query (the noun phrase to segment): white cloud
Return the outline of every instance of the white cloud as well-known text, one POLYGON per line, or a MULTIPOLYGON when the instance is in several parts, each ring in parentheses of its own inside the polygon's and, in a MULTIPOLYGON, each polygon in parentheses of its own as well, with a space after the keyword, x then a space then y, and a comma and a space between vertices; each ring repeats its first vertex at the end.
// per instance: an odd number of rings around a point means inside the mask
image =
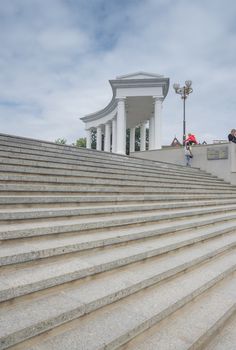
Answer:
MULTIPOLYGON (((77 117, 94 112, 106 106, 112 95, 108 80, 120 75, 142 70, 158 73, 170 77, 171 85, 175 82, 183 83, 187 79, 193 80, 193 93, 186 102, 187 128, 194 132, 201 141, 225 138, 229 131, 236 124, 235 111, 236 72, 235 63, 236 46, 234 17, 236 5, 233 0, 228 1, 227 6, 221 1, 201 0, 197 2, 160 0, 131 1, 97 1, 85 2, 81 0, 75 1, 51 0, 49 7, 47 2, 36 0, 11 0, 0 7, 0 39, 1 43, 0 64, 0 110, 1 132, 43 139, 54 140, 59 137, 65 137, 70 143, 85 134, 83 124, 77 117)), ((182 102, 170 86, 169 94, 164 102, 163 115, 163 139, 165 143, 170 143, 175 135, 180 139, 182 134, 182 102)))

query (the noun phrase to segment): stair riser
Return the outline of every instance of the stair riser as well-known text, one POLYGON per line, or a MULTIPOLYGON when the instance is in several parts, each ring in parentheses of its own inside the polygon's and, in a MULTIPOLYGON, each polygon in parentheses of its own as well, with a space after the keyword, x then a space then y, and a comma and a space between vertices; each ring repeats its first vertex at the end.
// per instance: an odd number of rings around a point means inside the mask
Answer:
MULTIPOLYGON (((45 168, 34 167, 29 166, 25 167, 10 165, 0 165, 0 170, 4 176, 11 175, 11 174, 24 176, 26 175, 53 176, 59 176, 67 178, 73 177, 74 178, 83 177, 87 178, 118 179, 124 179, 124 175, 127 180, 152 181, 157 181, 157 174, 160 181, 170 182, 171 183, 176 182, 177 178, 179 183, 185 183, 188 181, 192 182, 192 175, 188 176, 174 176, 168 173, 165 174, 161 173, 155 173, 155 175, 150 173, 145 173, 145 175, 136 173, 134 174, 131 169, 130 171, 125 170, 121 171, 116 169, 115 173, 112 169, 106 169, 106 172, 98 168, 93 170, 93 172, 84 170, 65 170, 45 168)), ((226 183, 219 179, 199 177, 199 183, 206 184, 217 184, 226 185, 226 183)))
POLYGON ((206 345, 212 340, 219 334, 221 330, 227 322, 236 312, 236 302, 219 320, 202 335, 190 348, 189 346, 189 350, 204 350, 206 345))
MULTIPOLYGON (((169 228, 158 230, 156 229, 124 236, 114 237, 107 239, 102 239, 91 242, 81 243, 59 247, 35 251, 28 253, 13 255, 4 257, 0 257, 0 266, 3 266, 21 263, 38 260, 38 259, 49 258, 55 256, 78 252, 88 250, 94 249, 101 248, 114 245, 121 245, 128 242, 138 240, 153 238, 164 235, 171 234, 183 231, 187 229, 195 228, 206 227, 213 224, 208 221, 200 223, 187 224, 183 225, 175 226, 175 228, 169 228)), ((208 238, 215 237, 219 235, 231 232, 234 228, 230 227, 223 230, 219 230, 214 233, 213 236, 209 236, 208 238)))
MULTIPOLYGON (((115 202, 111 201, 93 202, 87 202, 83 203, 79 202, 65 202, 61 201, 55 202, 46 201, 43 203, 37 203, 29 202, 17 204, 0 204, 0 211, 2 209, 12 211, 20 209, 24 210, 25 209, 33 209, 31 210, 40 209, 52 209, 50 210, 66 209, 70 210, 71 207, 76 208, 90 207, 94 208, 95 207, 107 206, 128 205, 126 204, 133 205, 137 204, 137 201, 130 201, 123 201, 115 202)), ((163 208, 167 208, 167 205, 170 204, 169 207, 182 208, 189 208, 189 206, 194 207, 210 206, 221 205, 236 204, 236 200, 221 201, 220 199, 217 201, 212 200, 211 202, 204 204, 200 202, 203 202, 199 199, 196 199, 197 203, 195 202, 190 204, 187 199, 182 199, 183 204, 176 203, 176 206, 174 201, 169 201, 167 200, 164 202, 159 201, 157 202, 153 200, 153 204, 159 204, 163 203, 163 208)), ((147 205, 150 204, 150 201, 141 201, 141 199, 139 204, 147 205)))
POLYGON ((95 302, 81 306, 66 313, 64 313, 57 317, 54 317, 45 321, 39 322, 33 326, 22 330, 21 332, 16 332, 7 337, 1 338, 0 343, 7 347, 12 346, 27 339, 42 333, 70 321, 92 312, 100 308, 113 303, 153 285, 165 281, 165 280, 194 267, 210 259, 215 258, 232 247, 226 246, 220 249, 188 262, 175 267, 161 274, 158 274, 141 282, 120 290, 121 291, 110 294, 103 298, 97 299, 95 302))
POLYGON ((199 188, 211 189, 228 190, 234 192, 236 192, 230 185, 215 183, 205 183, 199 182, 195 183, 191 180, 183 182, 176 183, 176 180, 171 182, 166 180, 149 181, 144 177, 141 181, 137 180, 130 180, 123 176, 123 180, 109 179, 94 178, 90 177, 86 178, 81 177, 75 178, 71 177, 69 178, 54 176, 49 177, 45 175, 39 176, 35 176, 26 174, 24 175, 0 175, 0 183, 3 184, 13 183, 22 184, 40 184, 57 185, 61 186, 66 185, 79 185, 83 184, 88 185, 124 186, 134 186, 136 187, 145 185, 145 187, 160 187, 179 188, 183 189, 188 188, 198 189, 199 188))
POLYGON ((192 187, 187 188, 163 187, 165 186, 155 187, 149 187, 123 186, 99 185, 73 185, 75 186, 67 185, 69 186, 61 185, 50 185, 24 184, 20 185, 16 184, 0 184, 0 191, 5 195, 13 195, 17 194, 22 195, 30 194, 35 195, 45 194, 50 195, 69 195, 76 194, 74 195, 99 194, 104 194, 108 193, 117 194, 121 193, 130 194, 168 194, 182 194, 183 192, 187 194, 223 194, 221 195, 230 194, 235 195, 236 190, 212 188, 213 189, 191 188, 192 187))
MULTIPOLYGON (((207 234, 207 235, 183 241, 176 244, 172 244, 161 248, 156 249, 152 249, 143 253, 112 261, 112 262, 102 264, 95 266, 91 270, 91 267, 82 269, 78 271, 74 271, 73 273, 69 273, 44 280, 26 285, 22 285, 18 287, 4 290, 0 291, 0 301, 5 301, 17 297, 41 290, 76 280, 80 279, 97 274, 103 272, 109 271, 120 267, 152 257, 156 256, 179 249, 198 242, 204 241, 211 238, 216 237, 225 233, 232 232, 228 230, 223 230, 216 233, 207 234)), ((227 246, 232 248, 236 246, 236 241, 227 246)))
MULTIPOLYGON (((230 277, 223 285, 214 289, 218 299, 227 291, 227 297, 234 293, 236 264, 235 260, 236 248, 236 187, 198 169, 103 152, 84 149, 0 134, 0 239, 2 246, 0 257, 1 274, 0 300, 3 312, 0 317, 0 334, 0 350, 19 344, 19 348, 25 349, 38 344, 56 344, 61 348, 70 348, 66 343, 68 334, 73 336, 67 342, 73 341, 75 348, 82 345, 78 340, 84 338, 86 347, 92 334, 95 349, 118 349, 136 336, 193 300, 223 279, 230 277), (103 322, 108 322, 108 332, 112 330, 106 339, 103 322), (37 336, 27 346, 27 339, 37 336), (118 325, 120 315, 123 321, 118 325)), ((200 349, 217 331, 230 315, 226 313, 222 319, 204 333, 190 349, 200 349)))
MULTIPOLYGON (((150 211, 154 211, 160 213, 160 214, 168 210, 170 212, 176 209, 182 209, 186 208, 187 210, 190 208, 195 209, 202 208, 216 206, 222 206, 222 209, 227 210, 226 203, 213 202, 203 203, 192 203, 191 204, 185 203, 161 204, 155 204, 151 205, 149 204, 138 207, 132 204, 128 207, 111 206, 99 208, 99 206, 88 208, 77 208, 61 210, 58 211, 53 207, 51 211, 47 211, 17 212, 8 212, 0 213, 0 224, 4 224, 8 223, 10 224, 19 222, 20 223, 24 223, 29 221, 33 222, 34 220, 39 221, 43 220, 43 222, 49 221, 53 221, 55 219, 66 220, 78 219, 82 217, 106 216, 110 214, 114 217, 114 216, 125 213, 137 213, 137 214, 150 211)), ((235 204, 235 211, 236 209, 236 201, 231 204, 235 204)))
POLYGON ((220 197, 217 195, 186 195, 181 195, 169 196, 153 195, 148 195, 124 196, 120 195, 116 196, 111 195, 103 196, 70 196, 69 198, 65 196, 52 196, 54 197, 46 196, 31 197, 29 196, 15 196, 10 197, 4 196, 0 196, 0 206, 4 206, 4 208, 32 208, 51 207, 55 208, 57 207, 80 206, 90 206, 125 204, 129 203, 130 204, 141 203, 145 204, 152 203, 161 203, 165 205, 167 203, 173 204, 177 201, 182 201, 186 203, 189 201, 199 201, 199 204, 205 200, 209 200, 214 205, 218 203, 232 204, 236 202, 236 196, 230 195, 221 195, 220 197))
POLYGON ((152 318, 146 321, 139 325, 139 327, 132 330, 111 342, 104 347, 98 350, 112 350, 117 349, 135 337, 149 328, 153 326, 176 311, 181 308, 188 303, 198 296, 199 296, 203 293, 228 276, 236 270, 236 265, 235 265, 207 283, 206 283, 192 293, 177 301, 168 308, 162 312, 156 315, 152 318))
POLYGON ((190 179, 195 178, 201 180, 206 179, 211 180, 213 176, 201 174, 197 172, 186 170, 184 167, 180 170, 172 170, 169 168, 160 168, 156 167, 150 168, 146 167, 146 168, 133 164, 132 165, 123 163, 121 164, 114 163, 114 164, 103 162, 97 163, 94 161, 89 162, 84 160, 80 162, 79 160, 73 161, 65 159, 64 161, 57 161, 54 158, 50 159, 48 157, 34 156, 18 154, 14 155, 10 153, 4 154, 0 152, 1 162, 3 164, 9 165, 13 165, 41 167, 71 170, 81 170, 107 172, 113 170, 113 173, 119 172, 118 173, 122 174, 125 169, 126 173, 128 169, 131 174, 138 173, 145 174, 149 174, 153 176, 160 174, 174 177, 177 176, 190 179))
MULTIPOLYGON (((170 213, 159 215, 154 215, 143 217, 138 217, 118 219, 112 219, 108 221, 99 222, 87 222, 79 224, 63 225, 56 226, 50 227, 43 227, 28 229, 20 230, 22 229, 4 231, 0 232, 0 239, 4 240, 9 239, 29 237, 42 236, 52 234, 69 233, 78 232, 86 230, 90 230, 106 228, 111 227, 120 227, 130 225, 138 224, 142 224, 167 220, 170 221, 181 218, 188 217, 188 218, 200 216, 207 216, 214 213, 223 213, 222 209, 212 209, 210 210, 206 210, 198 211, 197 213, 191 212, 183 214, 184 213, 175 213, 177 214, 170 213)), ((230 216, 233 220, 236 216, 235 209, 230 216)), ((214 223, 214 221, 211 222, 214 223)))
MULTIPOLYGON (((78 157, 79 154, 82 158, 84 157, 94 159, 99 161, 103 161, 111 163, 112 161, 124 163, 128 162, 137 165, 155 166, 157 165, 165 167, 165 163, 158 161, 147 161, 143 159, 138 159, 131 157, 114 154, 108 152, 104 152, 92 151, 82 148, 71 147, 46 143, 42 143, 28 142, 29 141, 24 142, 15 140, 13 149, 11 143, 9 143, 9 139, 4 140, 0 139, 0 144, 2 149, 7 149, 11 152, 18 149, 18 152, 28 152, 32 153, 34 152, 39 155, 40 153, 45 152, 46 155, 50 155, 55 158, 58 154, 63 155, 67 158, 70 157, 78 157)), ((169 168, 177 171, 182 169, 179 165, 169 164, 169 168)), ((198 171, 204 175, 206 175, 204 171, 198 171)), ((191 168, 187 171, 193 171, 191 168)))

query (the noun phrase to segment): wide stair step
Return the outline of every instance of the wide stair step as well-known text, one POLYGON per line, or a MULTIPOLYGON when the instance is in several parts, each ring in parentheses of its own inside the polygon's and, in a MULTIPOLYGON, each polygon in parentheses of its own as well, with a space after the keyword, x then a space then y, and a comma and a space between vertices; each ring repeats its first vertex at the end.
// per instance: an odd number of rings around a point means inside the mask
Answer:
POLYGON ((232 330, 235 323, 236 259, 236 187, 198 169, 86 149, 19 137, 0 134, 0 341, 0 349, 48 350, 149 349, 169 350, 174 349, 236 349, 236 342, 232 330), (227 345, 229 336, 231 348, 227 345))
POLYGON ((146 263, 134 263, 124 268, 117 268, 115 276, 108 273, 103 273, 98 275, 92 280, 85 279, 83 284, 79 281, 75 283, 68 283, 64 286, 63 290, 58 287, 47 290, 46 293, 34 293, 29 300, 22 296, 13 309, 12 304, 3 303, 2 311, 0 319, 1 329, 0 338, 2 343, 10 345, 42 332, 66 322, 82 316, 103 306, 126 297, 138 291, 174 276, 181 272, 207 261, 213 257, 216 259, 223 254, 227 254, 231 251, 232 247, 236 247, 236 243, 229 234, 227 238, 222 236, 213 240, 207 241, 201 244, 196 244, 188 248, 179 249, 171 254, 162 255, 148 260, 146 263), (87 298, 90 293, 89 303, 82 303, 83 298, 87 298), (26 313, 32 316, 29 318, 25 317, 26 313), (61 305, 61 308, 55 308, 55 305, 61 305), (21 320, 21 322, 15 322, 16 319, 21 320))
POLYGON ((136 339, 119 348, 121 350, 154 350, 158 349, 167 350, 186 350, 191 349, 220 350, 231 350, 235 349, 236 329, 236 317, 234 315, 236 315, 236 273, 234 272, 223 281, 219 282, 194 300, 186 304, 185 306, 145 332, 141 333, 136 339), (230 321, 232 314, 234 317, 230 321))
POLYGON ((183 223, 182 219, 189 217, 208 216, 211 223, 214 223, 214 214, 219 214, 222 221, 222 213, 225 220, 236 218, 236 204, 225 208, 215 206, 204 209, 199 208, 193 209, 176 210, 163 212, 161 213, 153 211, 145 213, 130 213, 113 215, 88 217, 77 218, 69 220, 67 219, 41 222, 41 221, 6 224, 0 225, 0 239, 4 240, 18 238, 41 236, 64 233, 78 233, 84 231, 107 228, 111 229, 115 227, 125 228, 127 226, 144 224, 145 225, 151 222, 158 222, 158 224, 164 221, 171 221, 174 219, 180 219, 183 223))
POLYGON ((173 195, 169 194, 168 197, 164 195, 146 194, 142 195, 138 194, 132 195, 95 195, 69 195, 65 196, 31 195, 26 196, 24 195, 7 195, 9 196, 0 195, 0 208, 5 208, 6 210, 9 208, 30 208, 34 207, 38 208, 45 207, 67 207, 73 205, 81 206, 84 205, 92 205, 101 206, 105 204, 150 203, 163 203, 163 205, 170 203, 175 203, 179 201, 187 203, 197 201, 200 203, 205 200, 211 201, 212 205, 219 204, 223 201, 226 203, 236 203, 236 194, 221 194, 220 196, 217 194, 194 194, 177 194, 173 195))
POLYGON ((212 331, 213 336, 206 340, 205 344, 205 350, 232 350, 235 348, 236 340, 236 331, 235 333, 236 325, 236 306, 234 305, 233 309, 232 307, 232 312, 228 312, 222 319, 223 322, 220 322, 219 326, 217 325, 213 329, 213 333, 212 331), (232 315, 233 316, 229 317, 228 316, 232 315))
MULTIPOLYGON (((145 292, 141 291, 99 309, 90 314, 84 316, 59 327, 40 336, 33 338, 29 341, 21 344, 22 348, 36 350, 56 349, 58 350, 68 348, 72 350, 83 349, 116 349, 120 347, 142 332, 153 326, 186 305, 205 292, 210 294, 213 288, 215 288, 215 294, 219 294, 221 289, 221 296, 225 296, 229 300, 225 304, 225 312, 235 303, 236 293, 236 265, 235 261, 236 251, 233 250, 219 257, 187 271, 179 274, 172 278, 165 280, 150 287, 145 288, 145 292)), ((78 300, 83 304, 91 303, 96 293, 96 289, 92 293, 87 293, 78 300)), ((126 280, 130 281, 135 277, 128 275, 126 280)), ((193 336, 190 340, 194 341, 193 336)), ((106 289, 109 290, 109 284, 106 289)))

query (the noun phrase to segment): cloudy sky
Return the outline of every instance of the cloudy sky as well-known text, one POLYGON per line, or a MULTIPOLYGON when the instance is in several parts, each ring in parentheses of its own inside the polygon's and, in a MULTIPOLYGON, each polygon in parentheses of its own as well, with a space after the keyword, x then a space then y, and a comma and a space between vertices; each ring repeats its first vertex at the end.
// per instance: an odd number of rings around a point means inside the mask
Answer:
POLYGON ((85 136, 84 125, 78 118, 103 108, 109 103, 112 93, 108 80, 117 76, 142 71, 160 74, 170 78, 170 89, 163 106, 163 144, 169 144, 175 135, 181 140, 182 134, 182 101, 172 88, 174 81, 182 84, 188 79, 193 81, 193 91, 186 103, 187 130, 193 132, 201 142, 205 140, 209 143, 216 139, 225 139, 230 129, 236 126, 236 0, 230 0, 49 0, 0 0, 0 132, 5 133, 53 141, 58 138, 66 138, 68 145, 80 137, 85 136))

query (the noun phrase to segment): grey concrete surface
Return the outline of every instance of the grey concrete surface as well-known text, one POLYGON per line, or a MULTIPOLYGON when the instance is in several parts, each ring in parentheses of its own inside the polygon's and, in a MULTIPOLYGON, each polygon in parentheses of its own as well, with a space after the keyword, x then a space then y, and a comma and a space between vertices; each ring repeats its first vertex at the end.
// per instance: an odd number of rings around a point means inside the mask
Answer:
POLYGON ((93 280, 88 280, 83 283, 69 284, 63 291, 59 288, 53 290, 43 295, 36 294, 28 300, 23 300, 13 309, 8 305, 3 305, 0 320, 0 340, 6 344, 12 345, 54 327, 76 318, 101 307, 110 304, 144 288, 155 284, 177 274, 178 273, 217 256, 225 250, 225 255, 230 248, 222 236, 214 241, 205 242, 201 245, 197 244, 193 247, 186 249, 179 250, 169 256, 162 256, 151 259, 146 263, 133 264, 123 269, 117 269, 115 276, 105 273, 99 275, 93 280), (23 316, 27 313, 30 317, 26 318, 23 316), (60 305, 59 309, 55 305, 60 305))
POLYGON ((192 350, 235 350, 236 338, 235 326, 236 326, 235 317, 229 320, 230 316, 236 312, 236 276, 235 273, 194 300, 159 323, 142 334, 132 341, 121 347, 120 350, 192 350), (213 338, 209 345, 206 343, 213 338))
MULTIPOLYGON (((187 303, 203 293, 220 281, 230 275, 235 269, 235 254, 230 253, 226 259, 226 257, 213 261, 207 263, 193 270, 159 285, 147 288, 145 293, 140 292, 128 297, 123 300, 96 311, 96 317, 92 314, 71 322, 66 329, 62 326, 58 328, 55 334, 48 332, 38 345, 35 339, 36 345, 27 348, 32 350, 65 349, 87 349, 91 350, 96 349, 114 349, 124 344, 129 339, 139 334, 179 309, 187 303)), ((230 289, 231 295, 230 301, 232 305, 236 290, 236 280, 234 275, 234 279, 230 278, 224 282, 226 292, 230 289)))
MULTIPOLYGON (((192 308, 198 298, 204 301, 196 306, 196 310, 204 309, 207 327, 199 327, 201 316, 196 311, 188 324, 196 325, 187 342, 194 347, 211 341, 214 334, 224 327, 233 310, 229 296, 234 285, 236 237, 236 188, 204 171, 161 162, 138 159, 126 156, 59 145, 47 142, 0 134, 0 301, 0 349, 72 349, 113 349, 121 347, 135 337, 142 344, 140 333, 146 334, 148 328, 152 329, 179 312, 180 318, 185 321, 184 308, 192 308), (222 296, 220 290, 225 293, 227 301, 218 306, 214 295, 222 296), (213 315, 214 304, 217 309, 213 315)), ((170 339, 179 342, 177 327, 170 339)))
MULTIPOLYGON (((7 224, 0 225, 0 239, 5 240, 9 239, 40 236, 72 232, 80 232, 84 230, 90 230, 106 228, 110 228, 118 226, 134 225, 139 224, 145 224, 149 222, 160 222, 166 220, 170 220, 178 218, 182 221, 184 216, 184 218, 196 216, 205 216, 219 213, 223 214, 225 218, 233 219, 236 215, 236 205, 228 205, 223 207, 221 206, 215 206, 204 208, 197 208, 179 209, 163 211, 163 212, 154 211, 139 213, 134 213, 116 214, 106 216, 102 215, 91 217, 86 217, 79 218, 50 221, 40 222, 42 221, 7 224)), ((213 219, 211 222, 214 223, 213 219)))
POLYGON ((218 328, 217 333, 211 341, 205 346, 205 350, 235 350, 236 338, 236 306, 235 304, 233 310, 234 312, 231 318, 230 318, 223 324, 221 328, 218 328))

